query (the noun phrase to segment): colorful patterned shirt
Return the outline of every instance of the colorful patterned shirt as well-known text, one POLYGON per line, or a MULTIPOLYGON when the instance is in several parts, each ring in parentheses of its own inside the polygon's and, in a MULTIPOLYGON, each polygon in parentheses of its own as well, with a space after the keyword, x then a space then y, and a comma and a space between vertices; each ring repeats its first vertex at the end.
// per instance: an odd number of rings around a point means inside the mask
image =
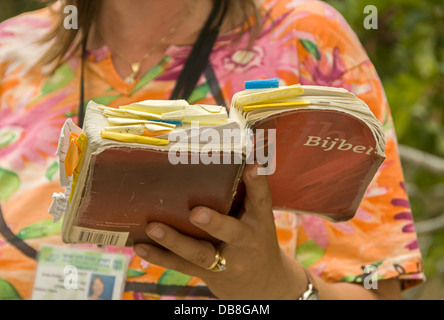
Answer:
MULTIPOLYGON (((404 184, 393 123, 382 85, 374 68, 355 34, 340 15, 328 5, 319 1, 269 0, 263 2, 263 27, 252 45, 247 47, 250 34, 246 32, 236 41, 240 28, 218 38, 210 58, 211 72, 202 76, 189 100, 190 103, 222 104, 229 106, 233 94, 244 89, 245 80, 278 77, 283 86, 298 83, 342 87, 354 93, 367 104, 384 127, 386 138, 386 159, 370 186, 354 219, 347 222, 333 223, 319 217, 275 211, 275 218, 279 242, 285 252, 295 257, 314 274, 329 282, 345 281, 362 283, 365 265, 375 265, 379 279, 400 278, 405 289, 424 280, 421 258, 409 203, 404 184)), ((80 70, 80 54, 75 55, 62 65, 51 75, 44 75, 41 67, 30 68, 48 47, 34 41, 49 31, 53 21, 48 8, 15 17, 0 24, 0 295, 0 299, 31 297, 36 266, 36 257, 41 244, 61 244, 61 223, 54 223, 48 212, 53 192, 62 192, 59 182, 57 159, 55 155, 60 131, 66 119, 70 117, 76 122, 78 109, 80 70)), ((99 49, 88 51, 85 63, 85 99, 114 107, 148 99, 168 99, 191 47, 170 46, 166 51, 164 58, 133 84, 126 84, 114 69, 109 48, 105 46, 99 49)), ((123 299, 215 298, 202 280, 151 264, 134 255, 132 248, 108 247, 107 251, 123 251, 131 256, 123 299)))

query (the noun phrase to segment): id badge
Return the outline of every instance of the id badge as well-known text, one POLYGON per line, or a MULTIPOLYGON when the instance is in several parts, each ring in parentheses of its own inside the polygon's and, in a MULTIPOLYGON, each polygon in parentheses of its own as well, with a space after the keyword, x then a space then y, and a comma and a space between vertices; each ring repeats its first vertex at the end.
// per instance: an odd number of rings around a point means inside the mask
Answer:
POLYGON ((120 300, 123 293, 129 261, 129 256, 124 254, 104 252, 99 249, 84 248, 80 248, 68 246, 61 246, 43 245, 39 253, 37 269, 32 298, 34 300, 120 300))

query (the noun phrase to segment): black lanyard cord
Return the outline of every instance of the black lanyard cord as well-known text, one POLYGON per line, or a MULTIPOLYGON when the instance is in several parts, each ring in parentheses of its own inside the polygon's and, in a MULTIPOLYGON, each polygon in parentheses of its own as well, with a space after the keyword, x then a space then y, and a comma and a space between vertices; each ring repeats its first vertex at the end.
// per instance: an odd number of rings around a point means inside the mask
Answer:
POLYGON ((187 100, 193 91, 201 75, 206 68, 209 62, 209 58, 215 42, 217 38, 228 7, 227 1, 221 0, 216 0, 212 10, 197 40, 193 46, 192 50, 178 78, 174 89, 170 98, 171 100, 178 99, 183 99, 187 100), (214 28, 211 27, 217 16, 220 11, 221 13, 214 28))
POLYGON ((87 42, 87 34, 82 44, 81 58, 80 77, 79 99, 78 114, 78 125, 81 129, 83 127, 84 117, 85 112, 84 103, 84 76, 86 48, 87 42))

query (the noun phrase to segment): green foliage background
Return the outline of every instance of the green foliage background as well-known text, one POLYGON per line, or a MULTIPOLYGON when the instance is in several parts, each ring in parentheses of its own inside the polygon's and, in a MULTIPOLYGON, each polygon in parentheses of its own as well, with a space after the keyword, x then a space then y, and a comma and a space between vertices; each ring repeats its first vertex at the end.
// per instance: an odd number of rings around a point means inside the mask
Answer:
MULTIPOLYGON (((330 0, 325 1, 337 9, 349 23, 360 39, 377 70, 385 89, 392 112, 399 143, 442 157, 444 156, 444 2, 440 0, 374 0, 370 1, 358 0, 330 0), (377 29, 366 29, 363 22, 370 12, 364 13, 364 9, 368 4, 377 8, 378 25, 377 29)), ((434 173, 427 169, 403 162, 405 176, 415 221, 419 222, 444 215, 444 175, 434 173)), ((435 298, 444 298, 444 230, 441 228, 429 233, 419 235, 419 243, 423 255, 425 273, 429 281, 437 281, 433 287, 435 298)), ((418 296, 432 298, 432 294, 417 291, 418 296)))
MULTIPOLYGON (((325 0, 342 14, 357 34, 375 66, 383 83, 391 107, 399 142, 444 158, 444 0, 374 0, 370 1, 358 0, 325 0), (378 29, 366 29, 363 23, 368 14, 363 12, 366 5, 373 5, 377 8, 378 29)), ((427 169, 403 162, 405 175, 415 221, 421 222, 444 214, 444 175, 436 174, 427 169)), ((441 228, 429 233, 419 235, 419 240, 424 259, 424 268, 429 281, 433 280, 438 285, 432 286, 430 297, 424 293, 424 289, 419 289, 408 297, 415 298, 444 298, 444 230, 441 228)), ((0 5, 0 22, 23 11, 33 10, 43 5, 38 0, 1 0, 0 5)))
POLYGON ((392 109, 399 141, 415 147, 419 149, 444 156, 444 80, 444 2, 440 0, 417 1, 413 0, 393 0, 389 1, 379 0, 366 1, 360 0, 331 0, 326 2, 334 6, 344 16, 358 36, 366 49, 380 76, 383 83, 392 109), (369 14, 364 14, 364 7, 369 4, 374 5, 378 11, 378 29, 365 29, 363 25, 364 18, 369 14))

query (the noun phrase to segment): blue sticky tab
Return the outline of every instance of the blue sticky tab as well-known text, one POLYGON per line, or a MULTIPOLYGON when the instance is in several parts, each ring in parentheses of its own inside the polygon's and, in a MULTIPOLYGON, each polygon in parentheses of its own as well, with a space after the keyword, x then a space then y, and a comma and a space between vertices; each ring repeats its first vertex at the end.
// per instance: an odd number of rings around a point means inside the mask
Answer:
POLYGON ((259 89, 274 88, 278 88, 279 86, 279 78, 273 78, 269 79, 264 79, 248 81, 245 81, 245 89, 259 89))
POLYGON ((169 120, 163 120, 151 119, 147 119, 148 121, 161 122, 167 123, 169 124, 173 124, 178 126, 182 126, 182 122, 181 121, 169 120))

